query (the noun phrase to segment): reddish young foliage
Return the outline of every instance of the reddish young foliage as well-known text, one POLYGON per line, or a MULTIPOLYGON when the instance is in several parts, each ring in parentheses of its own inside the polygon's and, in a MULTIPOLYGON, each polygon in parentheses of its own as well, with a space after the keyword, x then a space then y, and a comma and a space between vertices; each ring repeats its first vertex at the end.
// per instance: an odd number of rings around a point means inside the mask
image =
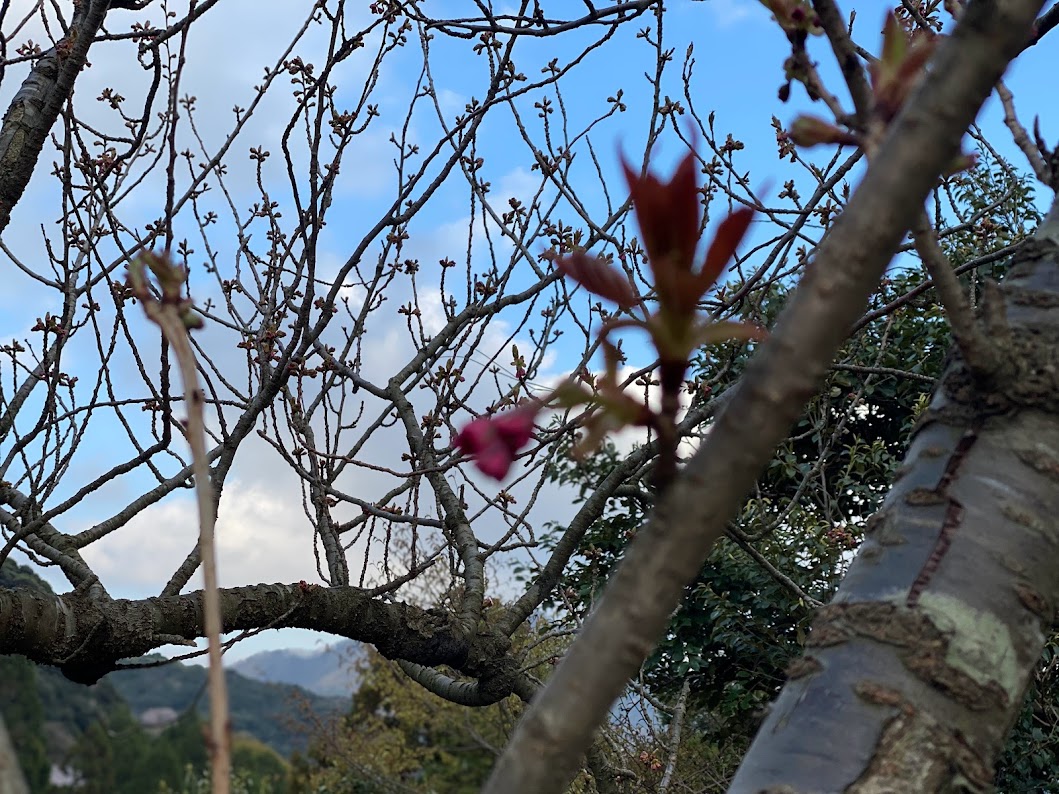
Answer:
POLYGON ((700 228, 700 203, 696 177, 694 156, 690 153, 681 162, 670 181, 664 182, 650 172, 639 177, 623 159, 623 165, 639 227, 660 302, 663 307, 673 307, 681 303, 693 266, 700 228))
POLYGON ((588 255, 580 250, 568 256, 557 259, 555 263, 565 276, 572 279, 590 292, 613 302, 623 309, 629 308, 637 303, 639 299, 631 283, 624 273, 595 256, 588 255))
POLYGON ((734 255, 737 247, 742 240, 756 212, 749 208, 741 208, 731 213, 721 222, 707 251, 706 257, 698 276, 696 287, 698 301, 715 284, 734 255))
POLYGON ((670 182, 663 182, 649 172, 640 177, 623 160, 623 166, 646 251, 652 263, 670 260, 671 266, 684 271, 691 271, 699 236, 700 214, 694 155, 689 154, 681 161, 670 182))

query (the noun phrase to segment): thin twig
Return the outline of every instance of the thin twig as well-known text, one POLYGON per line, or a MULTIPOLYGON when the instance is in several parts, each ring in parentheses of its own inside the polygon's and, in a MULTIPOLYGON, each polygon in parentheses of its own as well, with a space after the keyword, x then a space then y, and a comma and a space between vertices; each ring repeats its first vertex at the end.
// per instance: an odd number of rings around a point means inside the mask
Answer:
POLYGON ((953 337, 971 370, 982 376, 989 376, 997 370, 998 358, 996 349, 978 328, 970 302, 955 274, 953 267, 938 244, 925 210, 920 210, 912 228, 916 248, 931 279, 948 318, 953 337))
POLYGON ((856 49, 847 31, 846 25, 836 4, 831 0, 813 0, 813 7, 830 42, 854 104, 858 121, 861 125, 865 124, 870 116, 873 105, 872 92, 856 49))
POLYGON ((146 253, 129 266, 129 282, 142 302, 146 315, 160 327, 176 358, 181 372, 188 412, 186 435, 192 453, 194 482, 200 523, 199 550, 202 562, 204 583, 203 600, 205 633, 208 639, 210 720, 211 783, 213 794, 228 794, 230 785, 230 745, 228 707, 220 638, 222 627, 215 544, 215 508, 206 444, 204 413, 204 395, 199 383, 195 356, 188 337, 188 328, 196 326, 196 316, 191 312, 190 301, 181 296, 187 273, 166 259, 150 253, 146 253), (150 266, 161 286, 162 300, 157 300, 149 288, 144 271, 145 265, 150 266))
POLYGON ((668 737, 669 750, 666 768, 658 789, 659 794, 664 794, 669 790, 676 767, 679 754, 678 753, 682 730, 690 688, 690 680, 685 678, 681 691, 674 709, 668 737))
POLYGON ((923 30, 931 31, 933 29, 929 21, 918 8, 916 4, 910 0, 902 0, 902 5, 909 14, 923 30))
POLYGON ((841 363, 836 363, 831 365, 833 370, 853 372, 860 374, 870 374, 902 378, 915 381, 929 385, 933 385, 937 381, 935 377, 896 368, 880 366, 864 366, 841 363))
POLYGON ((1014 106, 1014 97, 1002 80, 997 82, 996 91, 1004 110, 1004 122, 1013 135, 1013 140, 1026 157, 1031 168, 1039 180, 1046 184, 1052 184, 1052 170, 1045 161, 1040 151, 1030 137, 1027 130, 1018 120, 1014 106))
POLYGON ((763 555, 757 551, 747 537, 734 524, 729 524, 725 531, 728 537, 761 566, 782 586, 811 609, 819 609, 823 604, 804 591, 799 585, 777 568, 763 555))

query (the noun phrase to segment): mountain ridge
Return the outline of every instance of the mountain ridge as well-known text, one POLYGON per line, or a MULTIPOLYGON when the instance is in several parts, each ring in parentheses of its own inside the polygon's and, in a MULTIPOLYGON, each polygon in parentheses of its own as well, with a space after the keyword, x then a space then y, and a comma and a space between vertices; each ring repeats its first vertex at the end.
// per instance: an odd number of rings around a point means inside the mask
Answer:
POLYGON ((349 640, 341 640, 319 649, 271 649, 259 652, 231 664, 228 668, 245 677, 264 683, 286 684, 300 687, 319 696, 330 697, 350 697, 358 687, 360 677, 356 669, 357 663, 364 658, 364 649, 360 644, 349 640))

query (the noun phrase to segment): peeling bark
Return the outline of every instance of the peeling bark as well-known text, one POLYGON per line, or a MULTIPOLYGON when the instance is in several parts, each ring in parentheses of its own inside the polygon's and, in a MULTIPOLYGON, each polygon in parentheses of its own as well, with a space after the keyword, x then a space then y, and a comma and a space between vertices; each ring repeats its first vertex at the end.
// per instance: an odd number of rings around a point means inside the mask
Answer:
POLYGON ((1003 284, 989 292, 979 323, 1003 353, 1003 367, 987 383, 974 376, 956 352, 911 440, 901 477, 869 525, 869 535, 832 603, 820 611, 804 651, 731 785, 734 792, 783 791, 991 791, 995 761, 1016 718, 1059 602, 1059 453, 1059 313, 1059 205, 1034 241, 1012 266, 1003 284))

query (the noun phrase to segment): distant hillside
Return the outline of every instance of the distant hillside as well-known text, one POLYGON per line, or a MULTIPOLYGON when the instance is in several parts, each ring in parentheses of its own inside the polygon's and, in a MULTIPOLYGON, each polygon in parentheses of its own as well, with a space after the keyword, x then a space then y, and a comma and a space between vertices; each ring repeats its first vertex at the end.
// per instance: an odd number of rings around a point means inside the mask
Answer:
POLYGON ((18 589, 22 588, 40 592, 53 593, 52 588, 28 566, 21 566, 8 558, 0 568, 0 587, 11 589, 18 589))
POLYGON ((365 657, 361 645, 344 639, 328 647, 317 650, 285 649, 260 652, 233 664, 230 668, 242 675, 261 682, 295 685, 322 696, 333 696, 349 698, 359 685, 359 678, 355 669, 356 662, 365 657))
MULTIPOLYGON (((250 734, 286 757, 294 750, 304 750, 308 734, 313 724, 313 717, 323 719, 343 713, 349 709, 349 698, 323 697, 296 686, 265 683, 248 678, 230 669, 226 675, 233 731, 250 734)), ((208 704, 206 693, 206 671, 204 667, 176 663, 153 668, 117 671, 104 677, 103 681, 110 684, 138 717, 153 709, 171 709, 179 715, 195 703, 200 714, 206 715, 208 704)))

